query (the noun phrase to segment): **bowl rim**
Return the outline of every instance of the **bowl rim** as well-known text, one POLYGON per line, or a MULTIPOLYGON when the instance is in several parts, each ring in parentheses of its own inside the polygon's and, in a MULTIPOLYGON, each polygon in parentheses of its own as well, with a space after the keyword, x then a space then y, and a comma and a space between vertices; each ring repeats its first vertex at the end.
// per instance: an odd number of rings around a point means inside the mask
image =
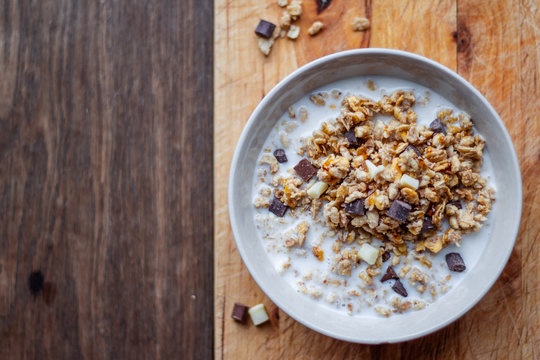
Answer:
POLYGON ((228 190, 228 210, 230 224, 237 248, 244 263, 253 279, 268 298, 279 308, 296 321, 317 332, 335 339, 356 343, 369 344, 396 343, 416 339, 432 333, 445 327, 460 318, 479 302, 490 290, 506 266, 515 244, 520 229, 523 201, 522 179, 519 162, 513 143, 506 127, 498 114, 493 107, 477 89, 460 75, 443 65, 426 57, 402 50, 379 48, 363 48, 342 51, 324 56, 299 67, 281 80, 268 92, 255 108, 244 126, 235 148, 229 172, 228 190), (234 178, 235 170, 238 166, 240 151, 246 142, 251 129, 255 124, 260 112, 273 97, 284 89, 290 81, 307 71, 322 64, 346 57, 358 55, 387 55, 408 58, 418 62, 427 64, 451 77, 469 89, 484 104, 503 131, 503 135, 506 141, 510 146, 512 162, 512 169, 508 169, 519 179, 517 186, 519 206, 517 218, 519 222, 514 230, 509 250, 501 259, 499 268, 494 271, 492 276, 484 285, 486 289, 475 298, 470 300, 467 305, 444 321, 434 326, 426 328, 422 331, 379 341, 367 340, 352 336, 347 336, 333 333, 292 312, 283 304, 277 298, 260 279, 253 275, 253 264, 247 260, 247 252, 242 241, 238 241, 240 234, 232 209, 236 206, 232 195, 234 191, 234 178))

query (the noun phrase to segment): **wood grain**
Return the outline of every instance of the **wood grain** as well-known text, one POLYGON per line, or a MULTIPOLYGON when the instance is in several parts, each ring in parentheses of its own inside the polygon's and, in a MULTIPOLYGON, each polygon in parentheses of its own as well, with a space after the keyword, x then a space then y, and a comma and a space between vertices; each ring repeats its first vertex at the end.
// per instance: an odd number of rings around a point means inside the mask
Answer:
POLYGON ((46 358, 63 359, 208 358, 212 356, 212 168, 212 34, 211 23, 213 10, 211 2, 191 0, 110 2, 53 0, 49 1, 4 1, 0 7, 0 207, 3 220, 0 225, 0 359, 46 358), (44 288, 33 297, 28 288, 29 274, 39 270, 44 275, 44 288))
POLYGON ((335 0, 319 17, 314 10, 314 2, 305 0, 304 13, 301 19, 302 35, 297 41, 279 40, 267 59, 258 51, 253 30, 260 17, 277 23, 281 11, 274 1, 259 2, 215 0, 215 6, 214 120, 215 134, 214 170, 215 175, 215 354, 218 359, 254 358, 320 358, 331 359, 354 358, 390 359, 411 358, 447 359, 476 358, 480 359, 519 358, 536 359, 540 357, 540 321, 538 310, 540 299, 540 281, 536 278, 540 268, 536 259, 540 254, 540 227, 536 218, 540 213, 540 201, 536 183, 540 175, 540 149, 537 140, 540 135, 538 116, 540 103, 536 100, 540 63, 539 31, 540 16, 537 1, 496 0, 491 2, 460 0, 399 2, 387 0, 356 2, 335 0), (520 159, 525 193, 522 225, 516 247, 500 279, 482 301, 461 319, 436 333, 414 341, 394 345, 366 346, 340 342, 311 331, 288 317, 267 299, 250 277, 236 250, 228 221, 226 190, 228 173, 233 150, 240 133, 251 112, 267 91, 287 74, 305 63, 323 55, 346 49, 366 46, 398 48, 427 56, 462 74, 492 102, 503 119, 511 135, 520 159), (229 318, 234 301, 252 304, 263 302, 272 315, 272 322, 260 328, 239 325, 229 318), (372 29, 364 33, 350 32, 348 21, 353 16, 365 16, 371 19, 372 29), (315 19, 322 19, 328 26, 321 34, 311 39, 306 33, 307 28, 315 19))

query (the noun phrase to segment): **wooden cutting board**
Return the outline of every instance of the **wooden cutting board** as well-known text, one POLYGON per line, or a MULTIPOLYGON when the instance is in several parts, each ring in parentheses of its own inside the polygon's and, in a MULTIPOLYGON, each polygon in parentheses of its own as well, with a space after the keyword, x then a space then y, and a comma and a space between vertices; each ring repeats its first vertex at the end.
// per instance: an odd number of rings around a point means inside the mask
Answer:
POLYGON ((540 358, 540 220, 540 193, 537 189, 540 176, 540 103, 536 97, 540 92, 540 10, 536 1, 510 1, 434 0, 411 1, 377 0, 355 1, 335 0, 318 16, 314 0, 304 0, 304 12, 299 22, 301 34, 298 40, 279 39, 267 58, 258 51, 254 29, 261 18, 277 23, 282 10, 275 1, 215 0, 214 166, 215 206, 215 354, 217 359, 363 358, 367 356, 379 359, 421 357, 442 359, 461 358, 540 358), (251 278, 236 249, 228 220, 227 187, 229 168, 235 145, 245 123, 256 105, 279 80, 300 66, 321 56, 343 50, 361 47, 380 47, 406 50, 434 59, 462 75, 482 92, 494 106, 504 121, 513 139, 521 164, 524 189, 523 219, 517 244, 501 277, 481 302, 458 321, 438 332, 418 340, 400 344, 373 346, 346 343, 318 334, 293 320, 271 303, 251 278), (230 317, 234 301, 249 304, 264 303, 271 314, 271 324, 260 327, 235 323, 230 317), (363 33, 351 31, 350 23, 356 15, 371 19, 371 29, 363 33), (306 30, 314 20, 322 20, 327 27, 318 36, 310 37, 306 30))

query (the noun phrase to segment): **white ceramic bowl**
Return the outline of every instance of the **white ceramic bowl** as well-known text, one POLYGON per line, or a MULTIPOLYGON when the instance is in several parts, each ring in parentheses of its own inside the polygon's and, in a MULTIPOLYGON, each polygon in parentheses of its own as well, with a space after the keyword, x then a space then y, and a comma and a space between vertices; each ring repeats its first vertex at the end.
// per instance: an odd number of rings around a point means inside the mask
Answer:
POLYGON ((487 292, 501 273, 513 248, 519 227, 522 204, 522 186, 519 165, 511 140, 501 120, 493 108, 477 90, 457 74, 432 60, 406 52, 386 49, 359 49, 333 54, 316 60, 298 69, 284 79, 271 90, 253 112, 242 133, 234 154, 230 172, 228 200, 231 226, 239 252, 250 273, 260 287, 277 306, 289 315, 309 328, 329 336, 347 341, 372 344, 410 340, 438 330, 456 320, 476 304, 487 292), (491 237, 480 259, 457 286, 425 309, 385 318, 359 318, 321 306, 296 292, 278 273, 272 265, 256 229, 252 213, 252 181, 258 155, 267 136, 285 110, 306 94, 326 84, 349 77, 383 75, 416 82, 433 90, 469 114, 474 121, 477 130, 484 138, 492 161, 497 191, 493 215, 491 237))

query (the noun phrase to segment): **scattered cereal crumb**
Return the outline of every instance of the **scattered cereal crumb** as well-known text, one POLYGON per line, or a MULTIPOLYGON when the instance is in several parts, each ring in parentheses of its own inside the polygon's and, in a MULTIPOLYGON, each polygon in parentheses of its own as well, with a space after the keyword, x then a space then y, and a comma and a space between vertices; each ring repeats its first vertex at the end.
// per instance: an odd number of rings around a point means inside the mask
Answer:
POLYGON ((290 15, 293 20, 295 20, 299 18, 302 13, 302 1, 300 0, 293 0, 287 7, 287 11, 290 15))
POLYGON ((300 119, 302 123, 306 122, 308 118, 308 112, 306 108, 304 107, 300 107, 299 109, 299 113, 300 119))
POLYGON ((293 40, 298 38, 298 37, 300 33, 300 27, 296 25, 291 25, 290 28, 287 33, 287 37, 288 37, 293 40))
POLYGON ((270 38, 270 39, 259 38, 258 40, 258 44, 259 48, 264 55, 267 56, 269 55, 274 44, 274 39, 270 38))
POLYGON ((314 36, 318 34, 324 28, 324 24, 320 21, 315 21, 310 27, 308 30, 308 34, 312 36, 314 36))
POLYGON ((278 4, 280 7, 284 7, 288 5, 289 1, 290 0, 278 0, 278 4))
POLYGON ((370 22, 367 18, 355 17, 351 25, 354 31, 363 31, 367 30, 370 26, 370 22))
POLYGON ((288 113, 290 118, 292 118, 292 119, 296 117, 295 110, 293 106, 290 106, 288 109, 288 113))

